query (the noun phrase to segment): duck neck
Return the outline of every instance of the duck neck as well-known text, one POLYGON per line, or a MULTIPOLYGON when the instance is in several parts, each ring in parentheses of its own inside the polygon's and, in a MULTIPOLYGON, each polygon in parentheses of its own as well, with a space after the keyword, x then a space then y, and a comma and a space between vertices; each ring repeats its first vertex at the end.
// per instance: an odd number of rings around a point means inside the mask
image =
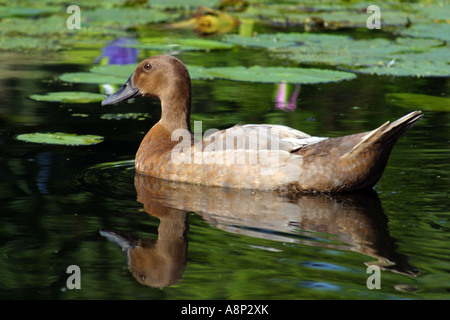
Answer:
POLYGON ((170 132, 172 132, 177 129, 183 129, 187 130, 191 133, 190 122, 191 98, 190 93, 190 89, 188 92, 184 92, 181 95, 180 92, 176 92, 167 97, 161 100, 161 110, 162 108, 160 124, 166 129, 170 132))

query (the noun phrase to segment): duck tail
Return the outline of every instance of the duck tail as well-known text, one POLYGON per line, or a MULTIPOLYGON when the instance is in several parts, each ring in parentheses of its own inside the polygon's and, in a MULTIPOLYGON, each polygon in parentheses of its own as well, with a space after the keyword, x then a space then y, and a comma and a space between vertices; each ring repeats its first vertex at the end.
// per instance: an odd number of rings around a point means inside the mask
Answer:
POLYGON ((353 147, 349 154, 356 153, 360 152, 364 150, 369 146, 377 143, 385 147, 390 151, 393 146, 405 132, 424 116, 421 111, 415 111, 410 113, 391 123, 389 121, 385 123, 376 129, 370 132, 362 138, 360 142, 353 147))

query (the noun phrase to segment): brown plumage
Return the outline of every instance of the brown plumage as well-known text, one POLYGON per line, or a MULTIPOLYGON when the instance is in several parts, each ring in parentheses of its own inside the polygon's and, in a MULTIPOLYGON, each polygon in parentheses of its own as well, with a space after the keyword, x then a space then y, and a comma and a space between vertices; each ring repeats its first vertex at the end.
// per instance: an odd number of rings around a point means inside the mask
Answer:
POLYGON ((279 125, 251 125, 237 126, 210 134, 200 142, 194 141, 190 126, 191 94, 190 78, 187 69, 180 60, 171 56, 161 55, 148 58, 141 62, 124 86, 117 92, 103 101, 102 105, 111 104, 138 96, 155 96, 160 99, 162 111, 161 118, 145 136, 136 155, 135 166, 138 173, 175 181, 181 181, 196 184, 249 189, 274 190, 293 192, 330 192, 353 191, 371 187, 380 179, 393 146, 406 130, 423 117, 420 111, 413 112, 391 123, 387 122, 375 130, 357 134, 334 138, 313 137, 295 129, 279 125))

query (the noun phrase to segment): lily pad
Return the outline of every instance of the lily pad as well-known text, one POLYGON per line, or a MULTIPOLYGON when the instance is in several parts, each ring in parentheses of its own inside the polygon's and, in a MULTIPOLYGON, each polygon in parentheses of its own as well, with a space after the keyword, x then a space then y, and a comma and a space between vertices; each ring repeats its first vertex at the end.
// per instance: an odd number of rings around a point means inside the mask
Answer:
POLYGON ((156 7, 167 8, 184 8, 188 7, 195 8, 199 6, 215 7, 220 5, 222 1, 218 0, 188 0, 190 1, 182 0, 152 0, 151 2, 152 6, 156 7))
POLYGON ((251 82, 274 83, 308 84, 315 83, 322 83, 346 80, 352 79, 356 77, 355 74, 347 72, 321 69, 307 68, 266 67, 260 66, 253 66, 249 68, 240 66, 236 67, 205 68, 206 73, 215 77, 225 79, 251 82))
POLYGON ((105 97, 104 95, 95 93, 87 92, 82 92, 66 91, 64 92, 51 92, 43 95, 37 94, 31 95, 30 98, 37 101, 61 102, 64 103, 81 103, 79 104, 97 102, 102 101, 105 97))
POLYGON ((450 98, 446 97, 433 96, 429 95, 422 94, 406 93, 390 93, 386 95, 386 100, 391 103, 395 105, 412 109, 419 109, 433 111, 439 111, 450 112, 450 98))
POLYGON ((224 43, 226 42, 204 39, 199 39, 195 38, 189 39, 180 39, 158 38, 152 38, 148 39, 143 43, 128 45, 125 47, 129 47, 141 49, 146 49, 162 51, 174 50, 181 51, 199 51, 206 50, 204 51, 217 50, 225 50, 234 47, 234 45, 230 43, 224 43))
POLYGON ((66 17, 54 15, 49 17, 44 17, 37 19, 11 18, 6 18, 2 20, 2 26, 0 30, 1 34, 11 35, 15 35, 19 34, 32 36, 41 35, 48 35, 61 34, 68 33, 69 30, 66 26, 66 17))
POLYGON ((10 6, 6 6, 4 7, 0 7, 0 18, 11 17, 26 17, 30 16, 34 17, 46 14, 49 14, 54 13, 59 11, 59 8, 55 7, 48 7, 34 8, 28 7, 10 6))
POLYGON ((63 47, 56 40, 52 39, 41 38, 24 36, 6 36, 0 35, 0 50, 4 50, 13 51, 17 50, 20 51, 29 51, 31 50, 36 51, 54 51, 59 50, 63 47))
POLYGON ((90 72, 83 72, 65 73, 59 76, 60 80, 65 82, 76 83, 101 84, 112 84, 121 85, 125 83, 126 81, 134 71, 138 64, 128 64, 124 65, 101 65, 95 66, 88 71, 90 72))
POLYGON ((450 43, 450 24, 446 24, 416 24, 407 29, 401 31, 400 33, 404 35, 416 37, 433 38, 444 40, 450 43))
POLYGON ((60 80, 65 82, 76 83, 101 84, 123 84, 126 82, 127 78, 122 77, 113 75, 102 74, 91 72, 77 72, 73 73, 66 73, 59 76, 60 80))
POLYGON ((95 66, 90 69, 90 73, 100 74, 105 75, 109 75, 128 79, 128 78, 134 71, 138 65, 137 63, 131 63, 133 64, 115 65, 111 64, 105 65, 99 65, 95 66))
POLYGON ((426 1, 420 1, 416 3, 410 3, 411 10, 417 13, 420 17, 425 19, 429 21, 444 23, 450 23, 450 7, 447 1, 437 1, 434 3, 426 1))
POLYGON ((92 37, 97 37, 96 42, 89 47, 97 46, 105 41, 105 35, 122 36, 124 31, 111 28, 105 28, 83 24, 81 30, 67 28, 66 21, 67 17, 60 15, 53 15, 48 17, 43 17, 36 19, 14 18, 5 18, 1 20, 0 37, 0 49, 5 50, 12 50, 16 51, 29 49, 43 51, 54 51, 69 47, 74 47, 78 49, 86 45, 86 41, 93 41, 92 37), (90 39, 83 39, 83 37, 89 37, 90 39), (67 38, 65 35, 71 35, 67 38))
MULTIPOLYGON (((256 18, 263 22, 271 24, 307 24, 307 20, 319 19, 325 23, 326 28, 330 29, 356 27, 366 27, 366 20, 372 15, 361 9, 369 7, 370 3, 365 4, 360 2, 346 1, 324 2, 320 1, 307 3, 302 1, 301 4, 264 4, 251 6, 245 11, 235 15, 239 18, 256 18)), ((417 21, 416 15, 412 12, 404 10, 399 10, 389 6, 389 4, 383 4, 381 17, 383 26, 390 25, 404 25, 409 17, 417 21)))
POLYGON ((450 62, 448 59, 449 47, 440 47, 429 51, 414 54, 412 53, 394 55, 395 59, 385 59, 376 65, 371 67, 367 67, 356 70, 356 72, 370 74, 384 75, 401 76, 432 77, 442 76, 446 77, 450 76, 450 62))
MULTIPOLYGON (((225 36, 223 40, 227 42, 235 44, 246 47, 256 47, 272 49, 285 47, 294 46, 302 40, 298 39, 290 39, 285 36, 280 37, 280 34, 261 34, 254 37, 247 37, 239 35, 231 35, 225 36)), ((308 33, 308 37, 310 36, 308 33)))
POLYGON ((109 120, 135 120, 144 120, 147 118, 151 118, 150 114, 146 113, 120 113, 116 114, 103 114, 100 119, 109 120))
POLYGON ((21 134, 16 137, 17 140, 34 143, 47 144, 61 145, 72 146, 79 146, 94 145, 99 143, 103 141, 103 137, 95 135, 79 135, 75 134, 58 132, 52 133, 40 133, 38 132, 36 133, 21 134))
POLYGON ((88 25, 97 26, 119 28, 124 29, 137 26, 165 22, 178 18, 179 14, 177 13, 171 13, 151 8, 141 8, 137 9, 131 8, 100 8, 92 11, 87 11, 83 14, 83 18, 88 25))
POLYGON ((448 48, 443 41, 436 39, 412 38, 399 38, 391 40, 381 38, 357 40, 340 35, 298 33, 281 33, 273 35, 264 34, 249 38, 235 35, 225 38, 225 41, 250 46, 256 46, 269 49, 272 54, 282 58, 309 64, 324 64, 361 73, 407 76, 445 76, 450 75, 450 67, 448 63, 448 48))

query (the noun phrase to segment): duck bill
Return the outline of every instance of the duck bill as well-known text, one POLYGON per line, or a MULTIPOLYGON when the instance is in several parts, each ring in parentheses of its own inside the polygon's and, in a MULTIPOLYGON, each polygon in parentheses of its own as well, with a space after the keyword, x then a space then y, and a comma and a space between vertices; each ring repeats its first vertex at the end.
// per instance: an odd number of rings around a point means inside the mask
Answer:
POLYGON ((101 102, 102 106, 114 104, 119 102, 124 101, 137 96, 141 96, 138 89, 134 87, 132 77, 133 79, 133 74, 124 85, 115 93, 108 97, 104 100, 101 102))

